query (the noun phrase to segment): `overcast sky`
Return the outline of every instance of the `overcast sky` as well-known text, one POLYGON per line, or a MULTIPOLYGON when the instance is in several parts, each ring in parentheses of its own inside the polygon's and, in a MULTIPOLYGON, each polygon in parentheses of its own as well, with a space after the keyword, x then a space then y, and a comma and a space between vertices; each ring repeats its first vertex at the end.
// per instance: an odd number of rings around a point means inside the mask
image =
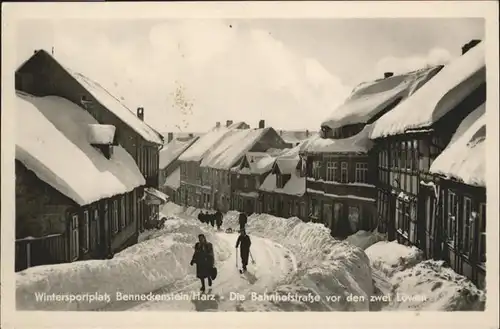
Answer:
POLYGON ((166 21, 136 20, 98 21, 94 20, 68 21, 43 20, 24 22, 18 26, 17 63, 21 64, 37 49, 43 48, 49 51, 54 47, 54 54, 61 62, 99 82, 113 93, 124 98, 126 105, 133 109, 139 106, 145 107, 145 120, 159 131, 205 131, 218 121, 245 121, 255 127, 261 118, 266 120, 266 125, 286 129, 319 129, 320 124, 348 94, 357 83, 381 77, 384 71, 402 72, 423 67, 428 64, 445 63, 452 58, 460 55, 461 46, 473 38, 484 38, 484 23, 482 19, 429 19, 314 19, 232 20, 170 20, 166 21))

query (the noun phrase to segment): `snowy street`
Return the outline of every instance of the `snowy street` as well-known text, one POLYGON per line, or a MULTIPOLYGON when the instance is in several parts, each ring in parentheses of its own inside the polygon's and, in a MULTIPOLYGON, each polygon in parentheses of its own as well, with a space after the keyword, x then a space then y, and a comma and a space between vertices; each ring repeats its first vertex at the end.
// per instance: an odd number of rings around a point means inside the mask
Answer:
MULTIPOLYGON (((264 214, 250 216, 247 226, 248 233, 252 240, 251 253, 256 263, 249 262, 247 274, 240 274, 236 262, 241 266, 239 252, 234 246, 239 233, 220 232, 196 219, 199 209, 185 208, 169 203, 161 210, 168 218, 163 229, 143 232, 138 244, 126 249, 109 260, 94 260, 63 264, 33 267, 17 274, 17 304, 19 309, 119 311, 317 311, 444 310, 475 309, 484 306, 484 294, 463 277, 433 261, 422 261, 418 250, 382 240, 381 235, 360 231, 343 242, 333 239, 323 225, 303 222, 297 218, 279 218, 264 214), (202 232, 214 246, 215 262, 218 272, 211 291, 199 295, 200 282, 195 276, 196 266, 189 266, 197 236, 202 232), (40 291, 47 296, 65 295, 80 296, 87 294, 108 294, 109 299, 88 301, 82 298, 67 302, 48 297, 40 298, 40 291)), ((237 227, 237 212, 229 212, 224 218, 223 229, 237 227)))

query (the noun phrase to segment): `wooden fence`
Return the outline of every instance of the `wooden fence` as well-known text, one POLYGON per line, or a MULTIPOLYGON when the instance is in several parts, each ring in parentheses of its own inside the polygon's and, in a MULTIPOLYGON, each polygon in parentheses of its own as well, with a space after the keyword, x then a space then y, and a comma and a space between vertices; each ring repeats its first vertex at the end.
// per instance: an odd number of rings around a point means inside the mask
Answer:
POLYGON ((18 272, 30 267, 43 265, 63 263, 67 261, 67 242, 65 234, 56 234, 43 237, 18 239, 15 243, 15 271, 18 272))

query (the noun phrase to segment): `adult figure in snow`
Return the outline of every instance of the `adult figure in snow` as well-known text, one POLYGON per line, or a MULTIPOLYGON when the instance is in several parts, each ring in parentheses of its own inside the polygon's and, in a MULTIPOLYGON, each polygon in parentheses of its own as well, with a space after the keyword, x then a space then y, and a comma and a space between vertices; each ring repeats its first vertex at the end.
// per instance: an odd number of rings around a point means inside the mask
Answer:
POLYGON ((250 237, 246 234, 245 229, 241 230, 241 231, 236 243, 236 248, 240 247, 240 254, 242 265, 242 270, 244 273, 247 269, 250 251, 251 241, 250 237))
POLYGON ((201 222, 207 224, 208 222, 207 218, 207 214, 206 213, 202 211, 201 214, 201 222))
POLYGON ((201 211, 197 216, 198 220, 202 223, 203 223, 203 214, 201 211))
POLYGON ((216 213, 215 214, 215 220, 217 228, 217 230, 220 230, 223 222, 223 216, 221 212, 217 209, 216 213))
POLYGON ((244 231, 247 221, 247 217, 245 213, 241 212, 239 215, 239 219, 240 231, 244 231))
POLYGON ((208 279, 208 286, 211 287, 212 283, 211 275, 214 264, 214 258, 213 245, 207 241, 205 236, 202 234, 199 235, 199 242, 196 243, 194 249, 195 249, 190 265, 196 264, 196 275, 200 280, 202 285, 200 290, 203 292, 205 291, 205 279, 208 279))
POLYGON ((209 216, 210 225, 213 227, 215 227, 215 214, 211 214, 207 215, 209 216))

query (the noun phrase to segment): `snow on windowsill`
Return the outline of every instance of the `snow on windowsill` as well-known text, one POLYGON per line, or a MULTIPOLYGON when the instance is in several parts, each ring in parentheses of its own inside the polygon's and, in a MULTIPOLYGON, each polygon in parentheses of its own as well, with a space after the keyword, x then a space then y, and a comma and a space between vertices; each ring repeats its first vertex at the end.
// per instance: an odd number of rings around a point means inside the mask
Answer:
POLYGON ((328 193, 323 192, 325 191, 318 191, 311 189, 308 188, 307 191, 308 193, 319 194, 329 197, 336 198, 343 198, 360 200, 372 202, 373 202, 377 201, 373 198, 367 198, 354 195, 339 195, 328 193))

